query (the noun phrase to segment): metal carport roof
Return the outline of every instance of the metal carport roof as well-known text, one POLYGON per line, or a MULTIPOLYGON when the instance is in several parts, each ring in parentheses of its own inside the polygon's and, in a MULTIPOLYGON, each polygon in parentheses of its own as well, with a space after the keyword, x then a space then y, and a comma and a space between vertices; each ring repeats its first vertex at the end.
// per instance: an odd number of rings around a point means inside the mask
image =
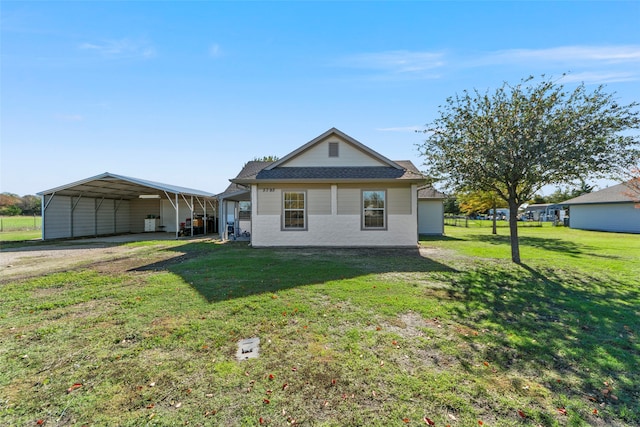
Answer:
MULTIPOLYGON (((83 198, 130 200, 141 198, 155 198, 169 200, 176 211, 176 222, 178 217, 178 204, 180 197, 189 207, 193 216, 194 200, 206 210, 207 202, 216 211, 213 203, 218 201, 215 194, 199 190, 167 184, 119 175, 106 172, 96 176, 37 193, 42 197, 42 206, 43 218, 50 202, 56 196, 66 196, 78 199, 83 198)), ((176 231, 176 238, 179 232, 176 231)))
POLYGON ((198 190, 129 177, 106 172, 102 174, 55 188, 37 193, 40 196, 56 194, 66 196, 79 196, 97 198, 109 197, 127 200, 139 198, 140 195, 152 195, 165 196, 169 198, 165 193, 169 193, 187 196, 194 196, 208 198, 216 198, 214 194, 198 190))

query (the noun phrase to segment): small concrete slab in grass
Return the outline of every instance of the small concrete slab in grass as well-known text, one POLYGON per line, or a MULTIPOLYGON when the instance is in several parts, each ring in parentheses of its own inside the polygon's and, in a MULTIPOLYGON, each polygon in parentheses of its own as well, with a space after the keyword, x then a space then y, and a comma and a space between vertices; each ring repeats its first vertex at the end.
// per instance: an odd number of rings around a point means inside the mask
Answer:
POLYGON ((259 355, 260 346, 259 348, 260 340, 258 337, 240 340, 238 343, 238 350, 236 354, 236 357, 238 361, 246 360, 252 358, 257 358, 259 355))

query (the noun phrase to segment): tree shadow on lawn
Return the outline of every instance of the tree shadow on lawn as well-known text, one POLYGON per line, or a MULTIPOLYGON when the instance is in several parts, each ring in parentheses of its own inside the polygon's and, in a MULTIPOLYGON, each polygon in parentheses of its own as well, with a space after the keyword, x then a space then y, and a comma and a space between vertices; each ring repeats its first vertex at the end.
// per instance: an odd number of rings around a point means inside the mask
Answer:
MULTIPOLYGON (((523 236, 519 236, 519 245, 526 246, 567 254, 575 257, 587 253, 592 253, 595 249, 584 245, 580 245, 566 239, 546 238, 523 236)), ((510 236, 506 235, 469 235, 466 239, 497 245, 510 245, 510 236)))
POLYGON ((453 276, 450 297, 463 302, 456 314, 460 322, 473 329, 485 328, 491 335, 465 338, 473 351, 473 356, 461 357, 460 363, 470 368, 473 361, 463 359, 469 357, 480 358, 503 371, 537 376, 546 387, 559 395, 574 396, 593 406, 603 403, 628 422, 640 422, 640 346, 637 339, 640 332, 638 313, 639 290, 630 283, 623 283, 610 278, 603 284, 603 279, 573 272, 557 272, 551 269, 535 269, 523 264, 519 267, 482 268, 453 276))
POLYGON ((246 243, 230 242, 225 244, 203 243, 194 243, 166 250, 183 252, 180 256, 134 269, 138 271, 151 270, 167 270, 181 277, 208 301, 212 303, 259 294, 272 293, 301 286, 324 283, 329 281, 348 279, 371 274, 394 272, 456 272, 453 269, 421 254, 419 248, 268 248, 257 249, 248 247, 246 243))

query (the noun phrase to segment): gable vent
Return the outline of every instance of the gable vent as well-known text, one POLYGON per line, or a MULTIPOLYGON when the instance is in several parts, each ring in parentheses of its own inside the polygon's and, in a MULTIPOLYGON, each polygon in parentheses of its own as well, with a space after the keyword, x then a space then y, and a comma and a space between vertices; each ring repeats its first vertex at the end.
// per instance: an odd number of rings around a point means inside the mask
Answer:
POLYGON ((329 157, 339 157, 339 143, 337 142, 329 142, 329 157))

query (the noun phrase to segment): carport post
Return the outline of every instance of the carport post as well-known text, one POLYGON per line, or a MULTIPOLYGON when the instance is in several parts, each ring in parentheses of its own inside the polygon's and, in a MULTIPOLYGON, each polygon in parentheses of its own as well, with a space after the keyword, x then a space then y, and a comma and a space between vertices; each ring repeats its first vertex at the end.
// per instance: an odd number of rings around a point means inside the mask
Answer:
POLYGON ((179 216, 178 193, 175 193, 175 208, 176 212, 175 216, 176 220, 176 239, 180 238, 179 237, 179 224, 180 226, 179 220, 179 216))
POLYGON ((203 226, 204 234, 206 237, 207 233, 207 208, 206 210, 207 202, 205 198, 203 206, 201 203, 201 205, 203 208, 203 226))

